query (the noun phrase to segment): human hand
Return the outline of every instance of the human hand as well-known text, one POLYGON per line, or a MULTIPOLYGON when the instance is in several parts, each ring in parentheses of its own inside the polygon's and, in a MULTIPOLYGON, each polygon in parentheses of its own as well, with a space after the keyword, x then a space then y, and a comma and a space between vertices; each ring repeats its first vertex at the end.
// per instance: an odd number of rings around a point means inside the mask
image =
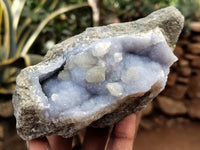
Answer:
MULTIPOLYGON (((111 131, 109 127, 105 128, 88 128, 86 132, 83 144, 83 150, 122 150, 120 149, 127 150, 131 150, 133 149, 133 145, 140 119, 141 113, 137 113, 139 114, 132 114, 126 117, 115 125, 113 129, 111 131)), ((72 138, 62 138, 61 136, 55 135, 51 135, 44 139, 45 138, 40 138, 31 140, 27 142, 28 148, 30 150, 71 150, 72 148, 72 138)))

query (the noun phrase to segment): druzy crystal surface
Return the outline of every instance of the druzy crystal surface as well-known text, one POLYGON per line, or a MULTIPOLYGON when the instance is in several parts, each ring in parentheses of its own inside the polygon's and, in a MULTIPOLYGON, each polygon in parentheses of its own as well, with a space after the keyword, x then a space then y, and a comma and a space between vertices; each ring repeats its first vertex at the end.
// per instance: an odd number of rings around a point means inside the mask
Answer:
POLYGON ((86 116, 94 113, 98 111, 103 107, 108 107, 120 99, 132 94, 149 91, 155 83, 159 83, 163 89, 169 72, 169 68, 177 59, 167 44, 164 38, 160 37, 155 34, 151 34, 142 37, 130 35, 106 38, 93 43, 88 47, 80 46, 64 56, 66 60, 61 70, 57 71, 52 77, 42 82, 42 88, 49 101, 49 107, 46 111, 46 114, 53 118, 60 116, 72 116, 76 117, 81 116, 86 116))

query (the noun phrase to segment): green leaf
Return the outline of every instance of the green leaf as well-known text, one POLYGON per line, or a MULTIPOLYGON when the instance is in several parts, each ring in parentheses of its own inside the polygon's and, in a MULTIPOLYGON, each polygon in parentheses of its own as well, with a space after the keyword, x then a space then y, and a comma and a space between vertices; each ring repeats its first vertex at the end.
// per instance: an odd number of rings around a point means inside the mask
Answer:
POLYGON ((2 46, 0 48, 0 62, 3 62, 7 54, 6 51, 7 51, 6 47, 2 46))
POLYGON ((17 49, 16 53, 16 57, 21 55, 20 54, 20 53, 26 42, 30 35, 33 30, 32 25, 23 35, 20 39, 18 39, 17 49))
POLYGON ((50 10, 54 10, 57 5, 59 1, 60 0, 54 0, 50 7, 50 10))
POLYGON ((12 4, 11 10, 13 15, 13 27, 16 32, 18 25, 22 10, 23 10, 24 5, 26 1, 27 0, 14 0, 12 4))
POLYGON ((84 7, 91 7, 86 3, 82 3, 84 4, 79 4, 63 8, 61 8, 53 12, 46 17, 39 25, 35 31, 30 37, 24 47, 21 54, 22 56, 26 55, 26 54, 30 48, 33 43, 36 39, 42 30, 46 25, 49 21, 62 14, 72 10, 84 7))
POLYGON ((27 66, 29 66, 34 65, 42 61, 43 60, 43 56, 35 54, 29 54, 22 57, 24 59, 26 67, 27 66))
POLYGON ((1 63, 0 64, 0 71, 5 70, 7 68, 15 67, 18 68, 23 68, 27 65, 25 65, 25 61, 24 61, 23 57, 16 57, 18 58, 13 58, 5 61, 1 63))
POLYGON ((0 3, 3 9, 4 19, 5 34, 4 37, 4 48, 5 46, 7 50, 6 51, 6 58, 5 56, 4 60, 11 58, 15 55, 16 46, 15 41, 15 33, 13 29, 12 15, 11 11, 10 6, 7 0, 0 0, 0 3))
MULTIPOLYGON (((16 40, 17 38, 17 43, 19 43, 17 47, 16 55, 19 56, 20 56, 20 54, 25 43, 26 42, 25 39, 27 40, 28 36, 27 38, 28 33, 30 36, 30 31, 33 29, 29 29, 30 27, 32 22, 34 22, 33 18, 34 18, 31 14, 27 15, 25 19, 22 24, 22 25, 19 26, 18 29, 17 35, 16 40), (25 33, 23 32, 29 32, 27 33, 23 34, 25 33), (28 31, 25 30, 27 30, 28 28, 28 31)), ((42 20, 37 17, 42 15, 38 14, 42 11, 44 4, 48 1, 46 0, 41 0, 37 7, 35 7, 33 11, 29 13, 33 13, 34 17, 35 15, 37 19, 42 20)), ((58 0, 54 0, 51 5, 50 8, 54 9, 54 7, 56 7, 58 0)), ((24 11, 23 14, 25 13, 24 11)))
POLYGON ((17 41, 19 41, 22 34, 27 27, 30 26, 31 21, 32 21, 30 17, 29 17, 27 18, 26 18, 22 25, 19 26, 17 30, 18 30, 17 33, 17 38, 16 36, 17 41))
POLYGON ((0 94, 12 94, 13 91, 15 87, 16 77, 19 72, 19 69, 13 68, 5 68, 0 75, 0 94))
POLYGON ((40 11, 47 0, 41 0, 39 5, 37 5, 39 6, 35 8, 34 13, 36 13, 40 11))
MULTIPOLYGON (((2 33, 1 29, 2 31, 2 22, 3 14, 3 10, 0 4, 0 33, 2 33)), ((2 34, 0 34, 0 47, 2 44, 2 34)), ((0 57, 0 61, 1 63, 1 59, 0 57)))
POLYGON ((43 59, 44 58, 40 55, 34 54, 29 54, 24 56, 23 56, 10 59, 1 63, 0 64, 0 71, 1 71, 7 68, 12 68, 12 67, 16 68, 20 68, 21 69, 26 67, 27 66, 34 65, 42 61, 43 59))
POLYGON ((14 83, 10 84, 7 84, 3 86, 0 86, 0 94, 12 94, 13 93, 16 86, 16 84, 14 83))

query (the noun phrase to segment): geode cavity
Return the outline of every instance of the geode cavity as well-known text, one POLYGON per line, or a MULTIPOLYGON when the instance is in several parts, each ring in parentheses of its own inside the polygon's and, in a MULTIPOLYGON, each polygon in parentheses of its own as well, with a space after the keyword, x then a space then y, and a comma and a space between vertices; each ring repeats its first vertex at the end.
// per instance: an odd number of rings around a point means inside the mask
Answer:
POLYGON ((47 54, 42 62, 34 66, 28 67, 21 71, 17 78, 17 86, 13 96, 13 101, 17 123, 17 129, 18 133, 23 139, 28 140, 39 137, 52 134, 57 134, 66 137, 70 137, 77 133, 79 130, 88 126, 99 127, 104 127, 116 123, 128 114, 137 112, 143 108, 164 89, 169 71, 169 68, 177 59, 172 51, 178 38, 183 26, 183 17, 177 9, 173 7, 169 7, 153 13, 145 18, 132 22, 110 25, 101 27, 89 28, 84 32, 61 43, 54 46, 47 54))

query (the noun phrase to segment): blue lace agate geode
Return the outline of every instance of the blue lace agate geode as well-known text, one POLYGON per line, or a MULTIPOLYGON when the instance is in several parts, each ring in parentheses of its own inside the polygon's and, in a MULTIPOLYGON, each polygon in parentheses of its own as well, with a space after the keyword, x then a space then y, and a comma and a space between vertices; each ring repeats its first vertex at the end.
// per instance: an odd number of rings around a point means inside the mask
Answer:
POLYGON ((138 112, 143 108, 164 89, 169 71, 169 68, 177 59, 172 52, 183 26, 184 19, 180 12, 174 7, 169 7, 157 11, 142 19, 133 22, 113 24, 106 26, 91 28, 82 33, 54 46, 46 55, 43 61, 37 65, 28 67, 22 70, 18 76, 16 81, 17 85, 13 96, 14 112, 17 122, 17 132, 23 139, 28 140, 35 138, 52 134, 57 134, 67 138, 76 134, 79 130, 88 126, 97 127, 103 127, 111 125, 117 122, 129 114, 138 112))

